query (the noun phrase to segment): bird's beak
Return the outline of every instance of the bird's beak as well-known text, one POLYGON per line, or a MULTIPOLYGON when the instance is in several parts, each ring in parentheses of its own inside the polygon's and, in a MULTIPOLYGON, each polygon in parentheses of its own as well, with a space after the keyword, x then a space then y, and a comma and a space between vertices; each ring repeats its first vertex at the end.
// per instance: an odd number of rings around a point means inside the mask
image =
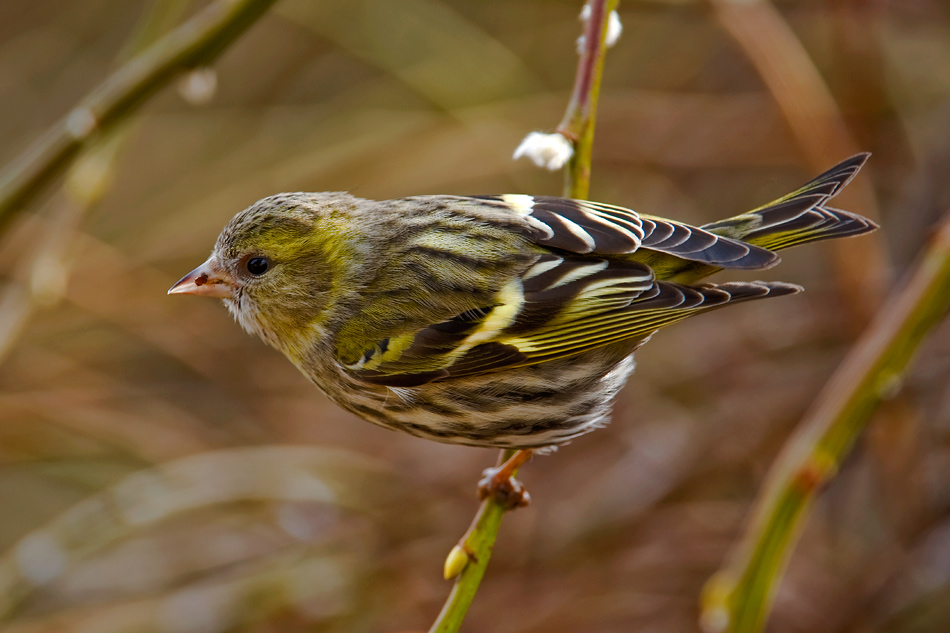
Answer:
POLYGON ((215 297, 225 299, 233 296, 230 278, 219 266, 213 256, 204 263, 183 277, 168 290, 168 294, 189 294, 215 297))

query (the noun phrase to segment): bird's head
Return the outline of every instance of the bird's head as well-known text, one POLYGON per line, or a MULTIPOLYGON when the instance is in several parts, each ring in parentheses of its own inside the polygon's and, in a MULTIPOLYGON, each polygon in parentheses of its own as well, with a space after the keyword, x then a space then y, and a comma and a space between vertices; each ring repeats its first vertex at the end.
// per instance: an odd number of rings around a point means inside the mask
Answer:
POLYGON ((244 329, 259 336, 267 343, 281 350, 293 359, 299 358, 324 331, 327 310, 339 297, 353 240, 347 239, 351 228, 351 213, 357 199, 342 193, 288 193, 265 198, 235 216, 221 232, 210 257, 171 287, 169 294, 192 294, 221 298, 244 329))

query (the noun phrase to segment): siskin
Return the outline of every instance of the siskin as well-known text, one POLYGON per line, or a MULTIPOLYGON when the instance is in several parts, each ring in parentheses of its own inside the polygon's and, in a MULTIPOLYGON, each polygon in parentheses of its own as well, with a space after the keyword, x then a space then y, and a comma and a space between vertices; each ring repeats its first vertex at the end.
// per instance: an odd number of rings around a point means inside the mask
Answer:
POLYGON ((702 280, 722 269, 765 269, 779 262, 776 250, 825 239, 857 235, 876 229, 871 220, 825 206, 857 173, 869 156, 863 153, 848 159, 792 193, 751 212, 698 227, 601 203, 524 195, 476 196, 420 196, 377 202, 341 193, 285 193, 265 198, 235 216, 222 231, 208 260, 176 283, 168 292, 220 297, 241 326, 280 351, 339 406, 374 423, 438 441, 484 447, 535 449, 559 445, 605 424, 614 399, 634 367, 633 352, 657 330, 685 318, 739 302, 800 292, 800 286, 779 282, 708 283, 702 280))

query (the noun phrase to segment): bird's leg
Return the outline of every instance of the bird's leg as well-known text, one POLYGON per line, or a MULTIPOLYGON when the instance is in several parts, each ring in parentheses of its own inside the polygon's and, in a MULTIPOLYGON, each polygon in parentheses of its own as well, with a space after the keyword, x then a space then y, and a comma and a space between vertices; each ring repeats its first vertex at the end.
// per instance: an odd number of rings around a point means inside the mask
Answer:
POLYGON ((479 498, 483 500, 490 497, 508 509, 530 505, 530 496, 521 484, 512 475, 532 456, 533 451, 529 449, 522 449, 516 451, 512 456, 499 466, 483 470, 483 478, 479 481, 478 490, 479 498))

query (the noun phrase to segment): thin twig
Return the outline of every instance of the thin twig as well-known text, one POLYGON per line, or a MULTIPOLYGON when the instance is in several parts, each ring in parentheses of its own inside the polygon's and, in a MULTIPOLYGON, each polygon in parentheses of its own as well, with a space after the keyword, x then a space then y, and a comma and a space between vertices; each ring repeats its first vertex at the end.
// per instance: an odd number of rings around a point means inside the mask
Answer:
POLYGON ((757 503, 750 526, 728 563, 707 583, 702 602, 702 620, 705 631, 743 633, 760 631, 769 612, 774 592, 806 516, 821 486, 833 476, 849 449, 880 401, 894 396, 900 388, 903 374, 926 333, 941 320, 950 306, 950 217, 948 213, 909 280, 887 303, 822 392, 796 433, 787 443, 772 469, 757 503))
POLYGON ((124 65, 85 98, 67 115, 47 131, 40 140, 20 156, 0 177, 0 233, 17 213, 55 177, 59 174, 93 141, 126 117, 180 72, 208 63, 219 55, 277 0, 218 0, 124 65))
MULTIPOLYGON (((487 568, 506 507, 490 496, 482 502, 470 527, 446 560, 445 576, 456 578, 455 584, 440 613, 430 628, 428 633, 453 633, 459 630, 487 568)), ((502 451, 497 462, 501 464, 510 457, 513 451, 502 451)))
MULTIPOLYGON (((585 30, 585 43, 578 66, 573 93, 564 118, 557 131, 572 141, 575 151, 565 170, 565 191, 567 196, 579 199, 587 198, 589 188, 591 155, 595 117, 604 60, 608 19, 611 11, 616 8, 619 0, 590 0, 590 15, 585 30)), ((445 573, 447 578, 455 578, 455 584, 442 610, 428 633, 454 633, 458 631, 483 578, 498 534, 505 507, 490 497, 481 504, 470 527, 446 560, 445 573)), ((504 450, 499 457, 499 464, 504 463, 513 452, 504 450)))
POLYGON ((568 163, 565 173, 564 196, 576 199, 586 199, 589 195, 591 160, 596 114, 606 48, 606 38, 609 16, 618 4, 618 0, 590 0, 590 15, 585 28, 584 43, 577 69, 572 96, 557 132, 570 139, 574 146, 574 152, 568 163))

